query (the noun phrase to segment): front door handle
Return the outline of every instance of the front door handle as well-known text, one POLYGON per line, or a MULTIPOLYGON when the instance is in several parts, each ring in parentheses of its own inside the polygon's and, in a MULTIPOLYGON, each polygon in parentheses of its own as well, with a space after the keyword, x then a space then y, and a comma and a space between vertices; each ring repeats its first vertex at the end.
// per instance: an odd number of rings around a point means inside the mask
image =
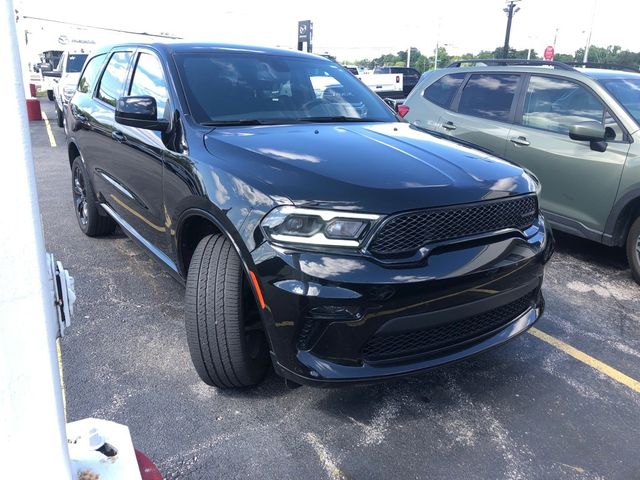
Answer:
POLYGON ((456 129, 456 126, 450 121, 447 122, 442 125, 442 126, 444 129, 449 130, 451 131, 456 129))
POLYGON ((528 146, 531 144, 530 143, 524 136, 520 136, 518 137, 514 137, 510 139, 511 142, 517 145, 524 146, 528 146))
POLYGON ((120 143, 122 143, 126 142, 126 138, 124 134, 122 132, 118 131, 113 131, 111 135, 111 137, 115 140, 120 143))

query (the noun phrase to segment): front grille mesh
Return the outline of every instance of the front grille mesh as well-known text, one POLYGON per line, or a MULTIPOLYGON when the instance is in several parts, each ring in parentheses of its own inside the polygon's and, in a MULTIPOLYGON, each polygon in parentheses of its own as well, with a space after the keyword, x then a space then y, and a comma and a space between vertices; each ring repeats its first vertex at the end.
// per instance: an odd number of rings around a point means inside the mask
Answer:
POLYGON ((525 229, 532 225, 538 213, 537 199, 535 195, 527 195, 503 200, 453 207, 426 210, 397 215, 389 220, 375 236, 368 249, 374 254, 383 255, 399 254, 413 252, 429 243, 496 231, 507 228, 525 229))
POLYGON ((364 360, 378 360, 401 357, 429 352, 452 346, 481 336, 504 326, 526 311, 532 304, 533 294, 529 294, 513 302, 486 312, 452 322, 421 330, 400 333, 398 334, 374 336, 365 344, 362 353, 364 360))

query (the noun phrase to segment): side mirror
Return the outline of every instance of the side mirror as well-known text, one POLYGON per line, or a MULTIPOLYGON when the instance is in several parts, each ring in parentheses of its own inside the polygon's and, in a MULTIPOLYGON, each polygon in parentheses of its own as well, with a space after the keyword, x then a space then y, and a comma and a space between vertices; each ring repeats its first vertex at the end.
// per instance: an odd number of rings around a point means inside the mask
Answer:
POLYGON ((148 96, 130 96, 119 98, 116 105, 115 116, 115 121, 120 124, 139 128, 164 132, 168 130, 169 122, 163 119, 157 119, 157 106, 155 98, 148 96))
POLYGON ((396 112, 397 112, 398 101, 394 99, 390 98, 383 98, 384 102, 396 112))
POLYGON ((607 149, 606 136, 606 131, 604 126, 602 123, 595 121, 587 121, 571 126, 569 132, 569 136, 572 140, 583 141, 590 141, 590 148, 595 151, 603 152, 607 149))

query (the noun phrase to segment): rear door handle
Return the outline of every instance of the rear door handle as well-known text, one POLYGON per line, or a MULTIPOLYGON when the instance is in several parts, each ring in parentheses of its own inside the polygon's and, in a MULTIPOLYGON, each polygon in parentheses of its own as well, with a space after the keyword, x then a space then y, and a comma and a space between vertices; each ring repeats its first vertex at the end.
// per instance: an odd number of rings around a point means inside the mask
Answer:
POLYGON ((517 145, 524 146, 528 146, 531 144, 530 143, 524 136, 520 136, 518 137, 514 137, 510 139, 511 142, 517 145))
POLYGON ((451 131, 456 129, 456 126, 450 121, 447 122, 442 125, 442 126, 444 129, 449 130, 451 131))
POLYGON ((120 143, 123 143, 127 141, 127 140, 125 136, 122 132, 118 131, 113 131, 111 135, 111 137, 115 140, 120 143))

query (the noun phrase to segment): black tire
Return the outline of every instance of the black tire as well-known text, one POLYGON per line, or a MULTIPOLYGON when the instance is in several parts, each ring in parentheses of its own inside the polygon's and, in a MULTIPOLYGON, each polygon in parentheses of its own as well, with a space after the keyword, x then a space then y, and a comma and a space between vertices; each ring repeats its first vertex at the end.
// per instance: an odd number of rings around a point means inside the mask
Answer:
POLYGON ((186 289, 186 329, 189 348, 194 366, 201 379, 207 384, 221 388, 234 388, 252 386, 262 381, 266 374, 270 364, 267 344, 254 295, 248 285, 238 256, 229 240, 219 234, 207 236, 201 240, 194 252, 189 268, 186 289))
POLYGON ((53 90, 47 90, 47 97, 50 101, 54 101, 54 94, 53 90))
POLYGON ((56 110, 57 122, 58 127, 63 128, 64 126, 64 120, 62 111, 58 108, 57 104, 56 103, 55 110, 56 110))
POLYGON ((632 223, 627 237, 626 246, 626 251, 629 265, 630 265, 632 276, 636 283, 640 284, 640 216, 632 223))
POLYGON ((107 235, 113 233, 116 226, 114 220, 99 211, 99 206, 94 194, 85 169, 80 157, 79 156, 74 159, 72 166, 72 192, 75 212, 80 228, 87 236, 94 237, 107 235))

